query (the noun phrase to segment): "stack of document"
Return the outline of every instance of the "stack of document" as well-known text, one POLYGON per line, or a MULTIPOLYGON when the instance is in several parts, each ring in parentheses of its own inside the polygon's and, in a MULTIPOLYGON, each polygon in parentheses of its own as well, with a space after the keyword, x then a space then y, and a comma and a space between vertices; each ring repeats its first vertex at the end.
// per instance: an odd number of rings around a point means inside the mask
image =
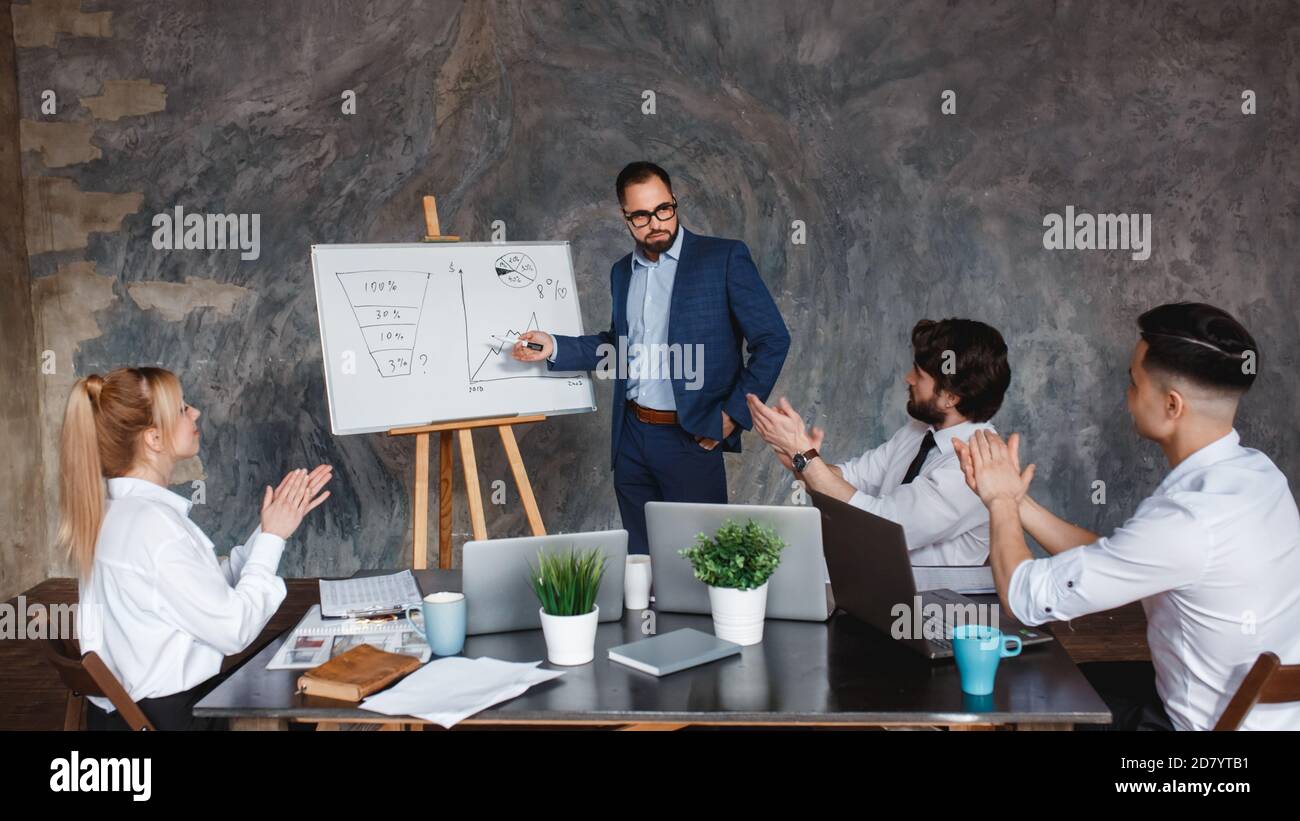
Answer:
POLYGON ((468 717, 492 706, 520 695, 536 684, 560 677, 565 671, 537 669, 541 662, 512 663, 490 658, 470 659, 452 656, 438 659, 412 673, 389 689, 364 699, 360 707, 386 715, 410 715, 449 728, 468 717))
POLYGON ((290 669, 309 669, 320 665, 356 646, 364 643, 383 651, 413 656, 423 663, 428 661, 432 653, 422 631, 405 618, 381 621, 362 619, 324 619, 319 605, 313 605, 267 665, 267 670, 290 669))
POLYGON ((322 615, 327 618, 348 617, 357 617, 387 612, 401 612, 406 608, 420 605, 423 596, 411 571, 405 570, 397 573, 384 575, 356 577, 344 580, 321 580, 319 584, 322 615))

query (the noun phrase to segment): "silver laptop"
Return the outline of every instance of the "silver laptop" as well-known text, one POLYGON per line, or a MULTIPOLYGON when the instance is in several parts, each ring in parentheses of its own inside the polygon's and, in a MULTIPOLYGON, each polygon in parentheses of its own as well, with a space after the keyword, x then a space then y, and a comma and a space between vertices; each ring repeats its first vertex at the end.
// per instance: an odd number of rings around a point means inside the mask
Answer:
POLYGON ((786 544, 780 562, 769 583, 766 612, 768 618, 814 621, 825 621, 834 610, 827 582, 828 577, 822 547, 821 516, 814 507, 658 502, 645 503, 655 609, 662 611, 709 614, 711 609, 706 585, 695 578, 691 564, 679 551, 694 544, 697 535, 703 533, 712 536, 728 519, 743 524, 749 520, 771 527, 786 544))
POLYGON ((605 557, 604 573, 597 595, 600 622, 616 621, 622 618, 627 542, 627 532, 623 530, 604 531, 473 541, 464 544, 462 560, 462 588, 467 604, 467 634, 472 635, 540 628, 539 603, 529 581, 529 566, 537 567, 539 550, 545 549, 547 553, 566 553, 571 548, 579 553, 595 548, 601 549, 605 557))

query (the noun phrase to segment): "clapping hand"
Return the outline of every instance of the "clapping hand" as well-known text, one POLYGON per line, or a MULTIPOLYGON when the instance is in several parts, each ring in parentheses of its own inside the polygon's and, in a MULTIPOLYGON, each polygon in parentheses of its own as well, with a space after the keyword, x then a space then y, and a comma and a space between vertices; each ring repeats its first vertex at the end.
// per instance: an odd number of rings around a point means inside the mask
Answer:
POLYGON ((297 528, 306 514, 321 504, 330 496, 330 492, 319 492, 332 479, 332 466, 320 465, 309 473, 304 469, 297 469, 287 474, 276 489, 266 486, 261 511, 261 531, 287 539, 297 528))
POLYGON ((817 427, 807 428, 804 421, 786 398, 782 397, 775 408, 766 406, 754 394, 747 394, 747 401, 753 421, 753 429, 771 448, 783 465, 793 471, 792 456, 810 449, 820 449, 824 438, 824 431, 817 427))
POLYGON ((1019 502, 1027 492, 1035 472, 1035 465, 1031 464, 1022 471, 1020 467, 1019 450, 1020 434, 1012 434, 1006 443, 994 432, 987 430, 977 430, 966 443, 956 438, 952 440, 968 485, 988 507, 1001 498, 1019 502))

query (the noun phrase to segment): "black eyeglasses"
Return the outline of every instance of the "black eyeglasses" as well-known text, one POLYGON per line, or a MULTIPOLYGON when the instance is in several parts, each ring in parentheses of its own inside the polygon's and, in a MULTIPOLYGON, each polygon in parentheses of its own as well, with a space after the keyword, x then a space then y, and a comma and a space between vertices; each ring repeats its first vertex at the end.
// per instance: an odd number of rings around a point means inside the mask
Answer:
POLYGON ((622 216, 634 227, 639 228, 646 227, 650 222, 652 217, 661 222, 666 222, 674 217, 677 206, 675 198, 673 201, 660 204, 652 212, 643 210, 629 213, 624 211, 622 216))

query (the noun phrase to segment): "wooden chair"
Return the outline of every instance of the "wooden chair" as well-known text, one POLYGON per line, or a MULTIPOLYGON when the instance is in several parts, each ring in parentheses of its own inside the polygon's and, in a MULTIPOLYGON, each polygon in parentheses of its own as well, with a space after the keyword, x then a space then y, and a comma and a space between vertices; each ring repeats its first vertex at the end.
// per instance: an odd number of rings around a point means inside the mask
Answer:
POLYGON ((1259 655, 1213 729, 1217 731, 1237 730, 1256 704, 1270 704, 1300 701, 1300 665, 1282 665, 1278 656, 1270 651, 1259 655))
POLYGON ((29 631, 36 634, 47 633, 46 639, 38 640, 46 658, 54 668, 69 692, 64 725, 64 730, 83 730, 84 726, 86 696, 107 697, 132 730, 155 730, 154 726, 97 654, 93 652, 82 655, 77 639, 63 639, 52 635, 46 628, 46 616, 42 611, 35 619, 29 631))

